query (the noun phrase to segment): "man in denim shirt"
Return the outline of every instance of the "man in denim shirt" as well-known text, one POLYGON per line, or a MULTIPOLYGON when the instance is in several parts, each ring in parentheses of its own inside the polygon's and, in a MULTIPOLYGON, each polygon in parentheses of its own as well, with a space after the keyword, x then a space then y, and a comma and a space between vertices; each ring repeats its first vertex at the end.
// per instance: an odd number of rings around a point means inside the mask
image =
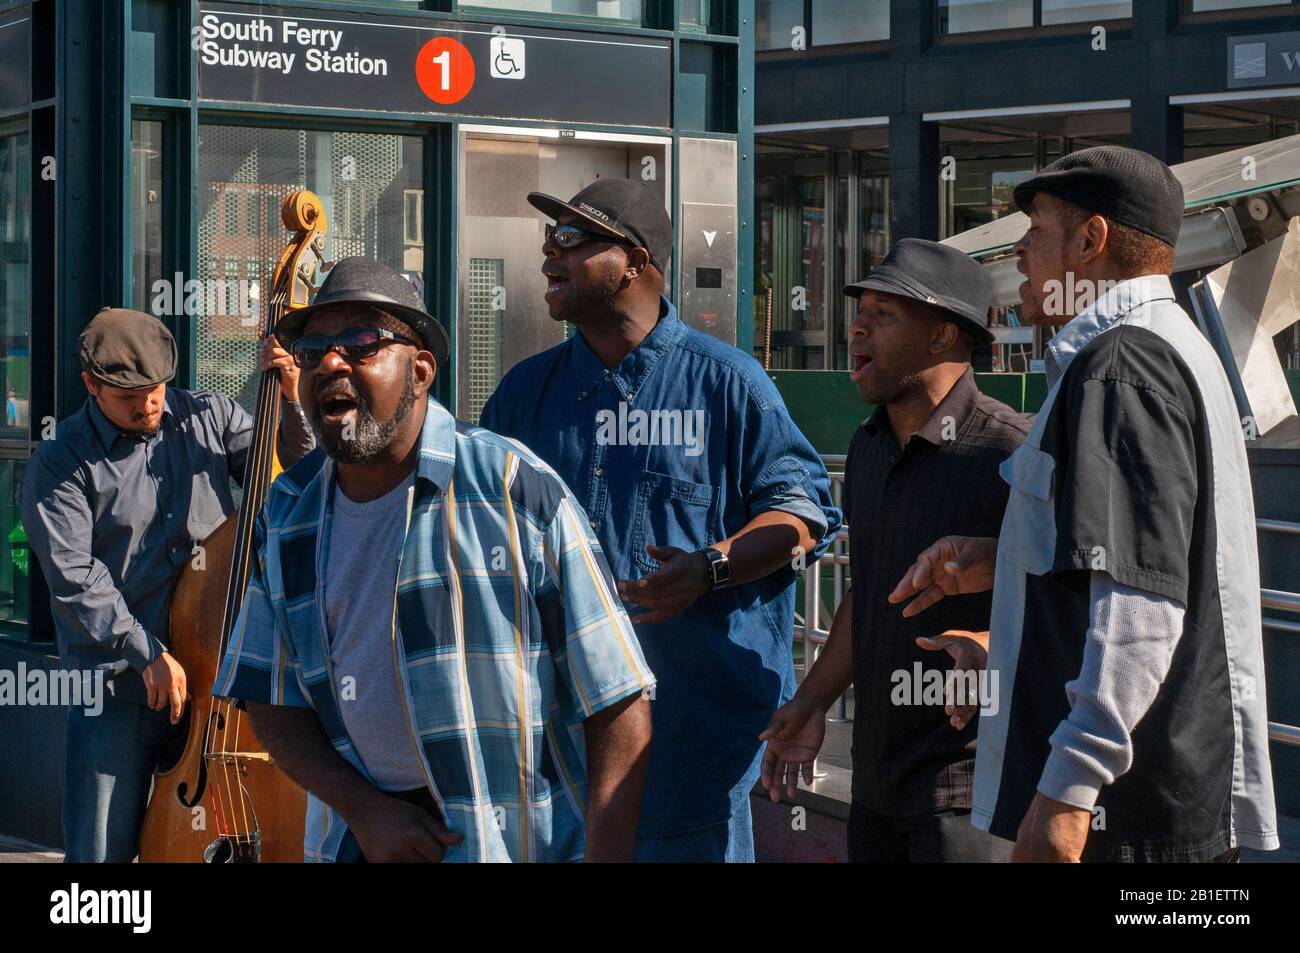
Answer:
POLYGON ((550 315, 579 329, 569 341, 517 364, 506 376, 482 412, 482 426, 522 441, 557 471, 581 501, 633 614, 646 658, 657 677, 650 764, 635 855, 639 861, 752 861, 754 848, 748 795, 757 780, 761 733, 776 707, 793 695, 792 635, 795 571, 821 555, 842 521, 830 498, 829 478, 816 452, 793 424, 774 385, 749 356, 685 325, 661 291, 673 230, 660 198, 640 182, 605 178, 582 190, 569 202, 532 192, 529 202, 558 223, 548 227, 543 251, 550 315))

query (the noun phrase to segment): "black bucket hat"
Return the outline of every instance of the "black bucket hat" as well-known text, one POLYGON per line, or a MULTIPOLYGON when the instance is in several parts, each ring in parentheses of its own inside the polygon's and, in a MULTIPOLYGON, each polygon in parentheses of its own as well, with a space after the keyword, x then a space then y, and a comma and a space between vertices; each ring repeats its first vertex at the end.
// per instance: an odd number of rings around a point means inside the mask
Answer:
POLYGON ((970 332, 979 346, 992 343, 995 338, 988 326, 993 290, 991 279, 982 266, 968 255, 950 246, 915 238, 905 238, 895 244, 880 265, 859 282, 845 286, 842 293, 857 300, 865 290, 880 291, 919 301, 945 312, 947 317, 970 332))
POLYGON ((301 336, 312 315, 325 308, 346 305, 378 308, 409 324, 421 339, 424 348, 432 353, 440 369, 447 363, 450 348, 448 335, 442 325, 425 310, 423 301, 411 282, 382 263, 363 256, 354 256, 339 260, 331 269, 310 306, 288 312, 277 324, 273 332, 281 345, 287 348, 301 336))

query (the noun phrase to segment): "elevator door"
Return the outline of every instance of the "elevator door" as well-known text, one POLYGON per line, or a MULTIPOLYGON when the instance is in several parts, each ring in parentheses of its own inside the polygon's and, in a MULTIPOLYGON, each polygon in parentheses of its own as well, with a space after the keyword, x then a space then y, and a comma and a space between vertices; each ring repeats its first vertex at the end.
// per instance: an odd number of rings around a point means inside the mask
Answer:
POLYGON ((565 200, 601 177, 625 177, 643 180, 664 194, 669 177, 667 140, 618 141, 607 138, 554 138, 555 133, 504 134, 499 131, 461 131, 457 354, 457 418, 476 423, 484 404, 506 371, 523 359, 565 341, 573 326, 552 320, 543 299, 545 283, 541 273, 544 226, 550 221, 527 202, 527 193, 536 190, 565 200))

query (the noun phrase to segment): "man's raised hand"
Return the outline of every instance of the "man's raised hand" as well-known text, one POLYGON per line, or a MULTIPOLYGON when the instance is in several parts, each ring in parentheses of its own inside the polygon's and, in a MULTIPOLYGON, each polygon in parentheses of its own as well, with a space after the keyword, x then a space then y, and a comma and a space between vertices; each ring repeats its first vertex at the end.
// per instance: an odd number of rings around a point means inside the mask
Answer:
POLYGON ((903 610, 903 618, 912 617, 947 596, 987 591, 993 587, 998 540, 990 537, 947 536, 942 538, 923 551, 904 575, 888 598, 889 603, 897 604, 919 593, 903 610))

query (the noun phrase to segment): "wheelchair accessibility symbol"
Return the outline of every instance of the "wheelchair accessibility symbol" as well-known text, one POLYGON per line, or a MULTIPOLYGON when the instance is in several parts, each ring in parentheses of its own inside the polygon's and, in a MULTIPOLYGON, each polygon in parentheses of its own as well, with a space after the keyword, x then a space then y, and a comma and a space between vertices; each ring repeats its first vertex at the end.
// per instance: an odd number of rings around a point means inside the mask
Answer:
POLYGON ((490 46, 490 75, 495 78, 525 79, 525 40, 518 38, 511 38, 503 36, 493 36, 490 46))

